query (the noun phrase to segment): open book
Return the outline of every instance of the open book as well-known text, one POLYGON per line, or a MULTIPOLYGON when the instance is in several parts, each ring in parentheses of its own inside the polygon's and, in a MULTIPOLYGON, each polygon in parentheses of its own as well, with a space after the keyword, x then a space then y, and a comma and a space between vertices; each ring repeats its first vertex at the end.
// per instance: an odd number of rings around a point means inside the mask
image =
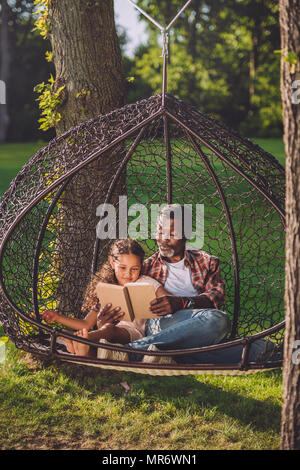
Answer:
POLYGON ((102 307, 103 307, 107 304, 112 304, 112 308, 120 307, 125 314, 121 321, 133 321, 134 319, 149 318, 157 318, 157 315, 151 312, 150 307, 150 302, 156 298, 154 287, 153 285, 145 283, 129 283, 123 286, 99 282, 96 287, 96 291, 102 307))

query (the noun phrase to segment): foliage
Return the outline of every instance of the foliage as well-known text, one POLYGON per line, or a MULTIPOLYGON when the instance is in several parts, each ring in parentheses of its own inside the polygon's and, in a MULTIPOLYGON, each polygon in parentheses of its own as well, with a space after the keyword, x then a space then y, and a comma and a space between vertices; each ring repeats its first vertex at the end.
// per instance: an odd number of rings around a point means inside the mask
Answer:
MULTIPOLYGON (((46 131, 56 126, 61 119, 61 115, 58 110, 59 105, 63 104, 62 93, 65 88, 65 85, 55 87, 55 80, 51 74, 47 84, 43 82, 35 86, 34 91, 40 94, 36 101, 39 101, 39 108, 42 110, 41 115, 42 117, 37 121, 41 124, 39 129, 46 131)), ((33 14, 37 16, 34 29, 39 31, 43 39, 47 39, 51 28, 48 16, 48 10, 51 0, 34 0, 34 4, 38 7, 33 14)), ((53 55, 51 51, 46 51, 45 58, 47 62, 52 62, 53 55)))
POLYGON ((39 114, 39 109, 34 94, 33 89, 36 84, 48 79, 49 74, 53 72, 53 65, 44 61, 43 57, 48 47, 47 42, 43 40, 38 31, 33 31, 34 27, 34 19, 32 14, 34 9, 33 1, 17 0, 12 0, 8 2, 9 12, 9 43, 10 65, 10 77, 7 83, 7 99, 10 122, 8 130, 8 141, 26 141, 42 139, 48 140, 54 136, 54 131, 42 132, 38 129, 37 122, 39 114))
POLYGON ((47 38, 49 30, 50 30, 50 24, 48 18, 48 8, 51 0, 35 0, 34 3, 38 8, 35 10, 33 14, 38 16, 35 22, 35 27, 34 29, 39 31, 42 37, 45 39, 47 38))
POLYGON ((62 93, 65 88, 65 85, 60 86, 55 90, 55 81, 52 75, 51 75, 47 83, 42 82, 41 84, 36 85, 34 89, 39 95, 38 99, 42 117, 37 121, 41 123, 40 129, 44 131, 56 126, 61 119, 61 115, 58 110, 59 106, 63 103, 62 93))
POLYGON ((279 51, 275 51, 275 52, 280 54, 284 61, 289 64, 291 74, 294 74, 297 70, 298 67, 299 69, 300 61, 300 60, 296 52, 292 51, 282 50, 277 50, 279 51))
MULTIPOLYGON (((169 35, 168 90, 191 104, 225 122, 248 136, 252 135, 282 135, 282 126, 280 88, 280 58, 274 53, 280 44, 278 6, 276 0, 195 0, 177 20, 169 35)), ((162 72, 161 46, 160 31, 147 21, 149 40, 147 46, 137 51, 132 74, 150 85, 150 94, 161 92, 162 72)), ((140 5, 163 25, 167 25, 183 5, 179 0, 157 2, 144 0, 140 5)))
MULTIPOLYGON (((177 20, 169 35, 168 91, 193 104, 204 112, 211 114, 248 136, 282 136, 282 118, 280 92, 280 55, 290 64, 291 71, 297 67, 294 51, 280 51, 278 9, 277 0, 195 0, 177 20), (252 77, 249 76, 251 59, 253 63, 252 77)), ((13 0, 9 2, 10 20, 9 25, 11 60, 11 77, 7 85, 7 91, 11 124, 9 128, 9 140, 34 140, 40 138, 48 140, 56 134, 53 127, 44 134, 37 127, 39 111, 33 90, 36 84, 46 83, 43 91, 53 92, 58 85, 51 87, 48 81, 49 76, 55 74, 48 37, 51 26, 48 21, 47 10, 50 0, 13 0)), ((127 78, 127 102, 133 102, 161 91, 162 75, 161 43, 160 32, 141 16, 141 21, 146 21, 149 37, 147 44, 138 47, 133 58, 126 57, 125 46, 128 39, 123 29, 119 27, 118 34, 123 54, 124 73, 127 78)), ((140 5, 162 24, 167 24, 182 6, 182 0, 159 1, 141 0, 140 5)), ((48 126, 60 116, 53 111, 48 120, 48 126)))

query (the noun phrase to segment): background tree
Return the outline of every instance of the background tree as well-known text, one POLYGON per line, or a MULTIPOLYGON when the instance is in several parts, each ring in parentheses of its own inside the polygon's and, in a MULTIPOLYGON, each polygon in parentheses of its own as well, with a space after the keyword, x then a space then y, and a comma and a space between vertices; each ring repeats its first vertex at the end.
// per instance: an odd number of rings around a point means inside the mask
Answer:
POLYGON ((101 114, 105 114, 113 109, 120 107, 125 104, 125 86, 120 48, 114 20, 114 5, 113 0, 106 0, 99 2, 95 0, 72 1, 72 9, 68 0, 50 0, 47 19, 49 30, 48 34, 52 47, 52 55, 56 73, 55 88, 65 85, 64 100, 60 108, 61 120, 56 123, 56 131, 58 135, 78 123, 101 114))
MULTIPOLYGON (((50 39, 52 50, 47 55, 54 61, 55 75, 47 84, 41 84, 39 90, 45 128, 55 125, 57 136, 82 122, 120 107, 125 104, 125 83, 122 64, 121 52, 114 20, 114 0, 91 1, 73 0, 71 4, 69 0, 43 0, 38 2, 41 9, 37 25, 43 35, 50 39), (49 95, 54 98, 48 101, 49 95)), ((80 310, 84 286, 78 287, 75 280, 85 278, 89 281, 97 225, 96 210, 97 206, 104 202, 108 187, 107 168, 114 169, 115 160, 120 159, 120 155, 114 156, 106 154, 99 161, 89 165, 87 169, 74 177, 64 192, 56 219, 57 223, 56 256, 60 260, 58 276, 59 280, 58 291, 59 307, 66 315, 80 310), (66 265, 70 274, 70 258, 74 258, 74 247, 78 247, 76 263, 72 263, 73 271, 66 279, 66 265), (88 188, 95 188, 99 190, 91 197, 88 188)), ((123 190, 124 181, 121 179, 119 188, 123 190)))
MULTIPOLYGON (((198 0, 193 2, 186 11, 176 22, 176 26, 170 33, 170 54, 168 80, 169 91, 207 113, 212 114, 248 136, 282 135, 281 105, 279 92, 280 84, 280 57, 273 52, 280 48, 280 38, 278 18, 278 5, 276 0, 198 0)), ((151 23, 147 22, 147 27, 150 32, 147 51, 137 57, 134 75, 141 77, 151 86, 153 94, 161 91, 161 69, 159 32, 151 23)), ((182 6, 182 2, 178 0, 162 1, 161 2, 142 0, 140 5, 162 24, 167 24, 182 6)))
POLYGON ((3 26, 6 31, 6 39, 1 39, 0 55, 2 64, 6 62, 7 108, 8 124, 6 128, 5 136, 3 136, 2 141, 31 141, 40 139, 48 140, 54 136, 53 130, 46 133, 39 131, 37 122, 39 114, 38 106, 35 100, 36 96, 33 90, 35 84, 40 81, 46 79, 51 69, 51 65, 44 60, 44 56, 46 48, 45 43, 40 36, 37 31, 33 31, 34 25, 34 19, 32 15, 34 7, 32 1, 20 0, 12 0, 9 2, 3 2, 1 6, 5 12, 6 22, 1 21, 2 37, 4 33, 3 26))
POLYGON ((283 378, 284 400, 282 415, 282 434, 281 445, 282 449, 300 449, 300 370, 298 361, 292 361, 294 342, 300 339, 300 209, 299 205, 300 193, 300 104, 292 98, 294 90, 292 86, 295 81, 300 79, 300 5, 298 0, 280 0, 280 19, 282 47, 282 93, 284 132, 284 138, 286 157, 286 216, 287 220, 286 239, 286 276, 285 293, 286 315, 286 331, 284 351, 284 369, 283 378))
MULTIPOLYGON (((194 0, 187 10, 176 22, 176 26, 170 33, 169 91, 191 103, 203 111, 213 115, 248 136, 282 136, 282 114, 279 90, 280 68, 280 55, 274 53, 280 46, 278 11, 278 0, 194 0)), ((42 139, 48 141, 55 135, 55 127, 63 126, 63 119, 58 123, 58 118, 65 105, 60 100, 66 96, 66 89, 58 93, 64 82, 56 81, 54 62, 57 58, 51 49, 49 23, 48 0, 42 0, 34 7, 34 0, 8 0, 8 38, 10 45, 10 71, 7 89, 7 98, 10 123, 7 129, 6 141, 24 141, 42 139), (47 91, 57 94, 56 103, 64 105, 59 109, 43 108, 42 121, 37 125, 39 112, 36 100, 38 96, 33 90, 34 86, 43 83, 37 87, 41 97, 47 91), (33 9, 41 10, 38 16, 40 29, 46 40, 45 42, 34 28, 33 9), (51 73, 56 83, 47 81, 51 73), (45 132, 39 131, 39 124, 43 130, 50 129, 45 132)), ((128 103, 161 91, 161 44, 159 32, 146 21, 150 40, 136 49, 135 57, 129 57, 122 51, 124 72, 128 80, 124 85, 128 103)), ((138 3, 162 23, 168 22, 182 6, 182 0, 142 1, 138 3)), ((89 99, 89 92, 84 88, 74 100, 71 95, 67 106, 78 109, 83 120, 89 113, 86 103, 89 99)), ((81 19, 83 11, 92 11, 101 2, 85 0, 81 5, 81 19)), ((121 29, 118 35, 122 47, 127 38, 121 29)), ((45 99, 38 102, 45 105, 45 99)), ((72 11, 65 14, 72 15, 72 11)))
MULTIPOLYGON (((18 142, 40 140, 49 140, 55 136, 53 130, 42 132, 38 126, 39 109, 34 91, 34 86, 41 81, 48 79, 49 73, 54 72, 52 64, 44 60, 47 45, 38 32, 34 30, 34 18, 32 14, 34 9, 33 1, 21 0, 10 0, 9 2, 3 1, 1 5, 1 31, 0 56, 2 76, 5 75, 7 100, 6 115, 7 113, 5 132, 1 140, 18 142)), ((4 112, 4 106, 1 106, 0 113, 4 112)), ((4 129, 2 124, 1 129, 4 129)))

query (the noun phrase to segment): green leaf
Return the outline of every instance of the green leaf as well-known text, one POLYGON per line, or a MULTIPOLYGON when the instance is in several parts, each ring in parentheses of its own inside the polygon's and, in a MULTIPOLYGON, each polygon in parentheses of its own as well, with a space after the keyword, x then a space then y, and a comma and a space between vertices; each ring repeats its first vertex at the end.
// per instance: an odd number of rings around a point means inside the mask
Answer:
POLYGON ((287 55, 284 60, 290 64, 297 64, 298 58, 297 54, 295 52, 291 51, 287 54, 287 55))

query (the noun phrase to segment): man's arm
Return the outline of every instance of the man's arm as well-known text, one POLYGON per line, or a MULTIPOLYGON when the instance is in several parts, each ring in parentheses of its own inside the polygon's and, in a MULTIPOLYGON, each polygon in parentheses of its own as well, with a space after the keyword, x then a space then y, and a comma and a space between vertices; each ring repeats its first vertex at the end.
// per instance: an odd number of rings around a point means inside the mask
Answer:
POLYGON ((150 305, 150 309, 155 315, 162 316, 167 314, 171 314, 177 311, 182 309, 195 308, 214 308, 214 304, 210 301, 208 297, 204 296, 199 296, 190 298, 186 297, 179 297, 171 295, 164 295, 166 296, 159 297, 152 301, 150 305), (190 301, 192 301, 192 306, 188 306, 190 301))
POLYGON ((205 290, 199 297, 205 297, 211 302, 213 307, 217 309, 221 308, 225 301, 225 282, 221 274, 220 267, 220 263, 218 258, 212 256, 210 260, 209 269, 207 275, 206 281, 204 286, 205 290))
POLYGON ((189 298, 187 297, 164 296, 154 300, 151 304, 150 310, 159 316, 175 313, 175 311, 187 308, 214 308, 219 309, 223 304, 225 300, 225 283, 221 275, 219 261, 217 257, 211 257, 210 263, 204 287, 204 292, 197 296, 189 298))

